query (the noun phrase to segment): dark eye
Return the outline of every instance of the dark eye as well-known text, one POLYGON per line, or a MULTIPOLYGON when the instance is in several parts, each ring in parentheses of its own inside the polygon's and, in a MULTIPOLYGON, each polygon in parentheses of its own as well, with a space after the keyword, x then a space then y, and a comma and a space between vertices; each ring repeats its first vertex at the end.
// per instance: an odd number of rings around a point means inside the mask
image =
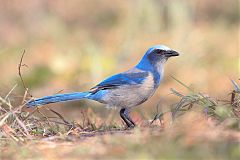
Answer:
POLYGON ((160 55, 164 54, 164 50, 158 49, 156 49, 155 52, 156 54, 160 55))

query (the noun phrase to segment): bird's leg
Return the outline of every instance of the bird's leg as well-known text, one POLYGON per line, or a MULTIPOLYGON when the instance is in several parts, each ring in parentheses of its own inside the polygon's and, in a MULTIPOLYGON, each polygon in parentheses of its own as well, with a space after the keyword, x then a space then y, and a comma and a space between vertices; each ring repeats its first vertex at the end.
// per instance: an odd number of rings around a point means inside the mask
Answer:
POLYGON ((120 115, 121 117, 127 125, 129 128, 134 128, 135 126, 135 124, 129 115, 129 110, 126 108, 122 108, 120 111, 120 115))

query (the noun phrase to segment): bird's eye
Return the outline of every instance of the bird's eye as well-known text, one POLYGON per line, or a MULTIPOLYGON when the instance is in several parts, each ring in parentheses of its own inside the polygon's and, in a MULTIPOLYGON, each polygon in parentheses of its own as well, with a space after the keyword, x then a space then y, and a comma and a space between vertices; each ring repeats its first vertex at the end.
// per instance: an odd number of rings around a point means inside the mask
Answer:
POLYGON ((158 55, 160 55, 164 54, 164 50, 158 49, 154 52, 158 55))

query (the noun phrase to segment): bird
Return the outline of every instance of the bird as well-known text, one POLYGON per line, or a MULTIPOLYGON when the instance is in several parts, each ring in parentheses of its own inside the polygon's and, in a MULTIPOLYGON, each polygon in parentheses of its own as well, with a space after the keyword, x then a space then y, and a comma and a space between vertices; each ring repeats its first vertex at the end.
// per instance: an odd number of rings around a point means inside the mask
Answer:
POLYGON ((171 57, 179 56, 180 54, 176 51, 164 45, 154 45, 148 49, 142 58, 137 65, 126 71, 109 77, 90 89, 89 91, 83 92, 77 92, 58 94, 47 96, 41 98, 29 100, 25 105, 29 108, 46 105, 47 104, 61 102, 69 101, 73 101, 85 99, 93 100, 107 105, 108 106, 113 106, 120 109, 120 116, 127 126, 129 128, 134 128, 136 125, 130 116, 130 111, 135 107, 143 103, 153 96, 153 95, 159 86, 164 74, 164 65, 167 60, 171 57))

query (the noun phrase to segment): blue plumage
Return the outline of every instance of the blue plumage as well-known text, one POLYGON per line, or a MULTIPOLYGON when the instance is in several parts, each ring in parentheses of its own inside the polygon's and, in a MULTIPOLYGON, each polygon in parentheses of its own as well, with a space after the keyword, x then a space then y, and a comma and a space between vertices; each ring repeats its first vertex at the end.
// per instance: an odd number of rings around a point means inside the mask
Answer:
POLYGON ((108 87, 112 88, 117 87, 123 85, 134 85, 142 83, 148 75, 148 73, 146 72, 139 72, 135 73, 122 73, 114 75, 106 79, 91 89, 98 88, 104 88, 104 87, 108 88, 108 87))
POLYGON ((74 92, 74 93, 58 94, 50 96, 45 96, 45 97, 33 100, 32 100, 29 102, 27 104, 28 107, 32 107, 44 105, 51 103, 63 102, 64 101, 80 100, 84 98, 86 98, 89 93, 90 92, 74 92))
POLYGON ((144 102, 153 95, 156 90, 160 84, 160 82, 163 77, 164 68, 164 64, 167 60, 170 57, 179 55, 180 54, 163 45, 157 45, 148 49, 147 51, 139 63, 134 67, 125 72, 120 73, 112 76, 104 80, 94 87, 88 92, 79 92, 62 94, 58 94, 37 99, 29 101, 26 105, 29 107, 41 106, 46 104, 60 102, 87 99, 98 101, 98 102, 121 108, 120 115, 123 120, 124 120, 128 127, 136 126, 130 117, 129 114, 131 108, 140 104, 144 102))

